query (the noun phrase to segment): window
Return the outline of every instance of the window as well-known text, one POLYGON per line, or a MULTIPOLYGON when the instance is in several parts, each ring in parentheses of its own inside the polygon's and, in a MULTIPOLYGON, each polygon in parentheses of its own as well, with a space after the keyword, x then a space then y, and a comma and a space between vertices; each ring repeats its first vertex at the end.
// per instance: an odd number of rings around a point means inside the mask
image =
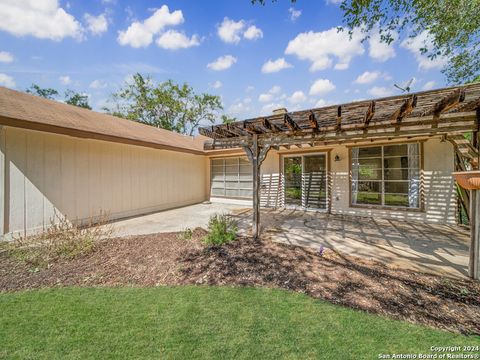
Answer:
POLYGON ((418 142, 409 144, 363 147, 355 147, 351 149, 351 168, 352 172, 351 195, 352 205, 360 204, 420 208, 420 154, 418 142))
POLYGON ((247 198, 251 199, 253 195, 252 176, 252 167, 247 158, 239 157, 231 157, 233 158, 213 159, 211 161, 211 197, 218 197, 247 198))

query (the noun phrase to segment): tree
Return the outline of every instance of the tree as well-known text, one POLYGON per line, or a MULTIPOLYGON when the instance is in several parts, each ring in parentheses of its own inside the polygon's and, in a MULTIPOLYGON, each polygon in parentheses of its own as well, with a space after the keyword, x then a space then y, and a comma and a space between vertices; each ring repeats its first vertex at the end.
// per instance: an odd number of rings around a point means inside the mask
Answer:
POLYGON ((59 94, 58 91, 52 88, 42 88, 38 85, 37 84, 33 84, 29 87, 31 88, 26 89, 26 92, 34 95, 48 99, 54 100, 56 96, 60 95, 59 94))
MULTIPOLYGON (((432 59, 439 57, 445 57, 448 61, 443 71, 450 83, 463 83, 472 81, 480 75, 480 19, 479 15, 480 7, 480 0, 444 0, 440 1, 430 0, 343 0, 340 7, 343 12, 344 28, 351 32, 360 30, 364 33, 365 39, 375 31, 379 32, 381 41, 391 44, 397 32, 406 36, 425 40, 419 46, 418 50, 432 59)), ((266 0, 250 0, 254 3, 266 4, 266 0)))
POLYGON ((230 117, 226 115, 222 115, 221 118, 221 122, 224 124, 230 124, 236 121, 237 119, 234 117, 230 117))
POLYGON ((432 59, 442 56, 449 60, 443 71, 450 83, 459 83, 473 81, 480 73, 480 19, 479 15, 480 0, 445 0, 441 1, 421 0, 344 0, 341 5, 344 15, 344 22, 350 33, 357 28, 367 34, 378 27, 382 42, 391 43, 397 33, 406 32, 408 36, 414 38, 419 36, 426 37, 426 41, 418 49, 432 59))
POLYGON ((222 109, 220 97, 203 93, 198 95, 188 84, 179 85, 170 80, 156 85, 151 78, 136 73, 131 81, 126 82, 121 90, 112 95, 113 108, 104 108, 104 110, 114 115, 153 126, 184 134, 192 135, 202 122, 214 123, 218 115, 218 111, 222 109))
POLYGON ((90 110, 92 109, 88 102, 88 95, 82 94, 76 92, 71 90, 67 90, 65 93, 65 103, 83 108, 90 110))
MULTIPOLYGON (((65 93, 64 102, 68 104, 84 108, 91 110, 92 109, 88 102, 88 96, 68 89, 65 93)), ((31 84, 30 88, 26 89, 26 92, 37 96, 52 100, 58 100, 59 92, 52 88, 42 88, 36 84, 31 84)))

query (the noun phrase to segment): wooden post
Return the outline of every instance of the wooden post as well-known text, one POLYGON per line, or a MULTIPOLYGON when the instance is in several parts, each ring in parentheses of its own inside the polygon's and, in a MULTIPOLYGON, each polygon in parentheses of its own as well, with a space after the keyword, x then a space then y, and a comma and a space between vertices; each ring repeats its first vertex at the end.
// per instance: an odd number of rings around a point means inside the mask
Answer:
POLYGON ((270 145, 266 145, 262 147, 259 146, 258 141, 258 134, 252 134, 253 142, 252 146, 250 147, 245 146, 244 149, 252 165, 253 198, 253 212, 252 235, 255 240, 258 240, 260 232, 260 169, 261 165, 267 154, 270 148, 270 145))
POLYGON ((471 240, 469 256, 469 277, 476 280, 480 280, 480 190, 471 190, 471 205, 470 216, 471 236, 471 240))
MULTIPOLYGON (((476 280, 480 280, 480 190, 471 190, 470 203, 470 215, 471 237, 471 241, 469 255, 469 276, 476 280)), ((479 131, 474 131, 472 135, 475 148, 479 151, 480 145, 479 137, 480 133, 479 131)), ((476 113, 476 119, 477 129, 479 128, 480 122, 480 108, 477 108, 476 113)), ((480 168, 480 151, 479 153, 479 158, 477 164, 477 168, 480 168)))

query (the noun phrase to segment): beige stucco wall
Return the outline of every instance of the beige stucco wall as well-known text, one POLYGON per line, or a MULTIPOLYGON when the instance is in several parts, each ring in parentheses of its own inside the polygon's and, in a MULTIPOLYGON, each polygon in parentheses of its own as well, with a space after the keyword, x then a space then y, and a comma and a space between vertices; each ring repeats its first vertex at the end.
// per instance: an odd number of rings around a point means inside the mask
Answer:
POLYGON ((262 181, 263 186, 261 198, 263 206, 283 205, 283 194, 280 171, 281 157, 289 154, 306 152, 325 151, 329 152, 329 162, 330 168, 329 181, 331 208, 331 213, 382 217, 405 220, 410 219, 421 221, 455 224, 456 220, 456 197, 453 178, 451 174, 454 170, 454 152, 451 144, 447 142, 441 142, 439 138, 430 138, 423 143, 424 163, 423 177, 424 181, 424 197, 425 211, 381 209, 372 209, 351 207, 349 203, 349 149, 345 146, 334 146, 315 149, 310 147, 304 150, 293 147, 289 150, 277 151, 271 150, 261 167, 262 181), (340 156, 340 161, 333 161, 336 155, 340 156))
POLYGON ((48 226, 55 213, 63 215, 72 220, 84 220, 98 215, 103 211, 108 213, 109 218, 113 219, 201 202, 208 198, 207 160, 205 156, 142 147, 95 140, 83 139, 34 131, 3 127, 0 133, 0 182, 1 195, 0 218, 0 234, 40 230, 48 226))

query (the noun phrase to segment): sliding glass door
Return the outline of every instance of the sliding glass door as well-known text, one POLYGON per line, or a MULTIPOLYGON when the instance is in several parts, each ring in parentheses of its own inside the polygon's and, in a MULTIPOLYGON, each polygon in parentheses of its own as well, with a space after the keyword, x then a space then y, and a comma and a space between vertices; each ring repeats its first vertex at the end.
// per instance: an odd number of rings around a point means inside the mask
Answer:
POLYGON ((284 193, 285 207, 293 207, 307 209, 327 209, 327 169, 326 154, 321 154, 286 156, 283 159, 284 193))

